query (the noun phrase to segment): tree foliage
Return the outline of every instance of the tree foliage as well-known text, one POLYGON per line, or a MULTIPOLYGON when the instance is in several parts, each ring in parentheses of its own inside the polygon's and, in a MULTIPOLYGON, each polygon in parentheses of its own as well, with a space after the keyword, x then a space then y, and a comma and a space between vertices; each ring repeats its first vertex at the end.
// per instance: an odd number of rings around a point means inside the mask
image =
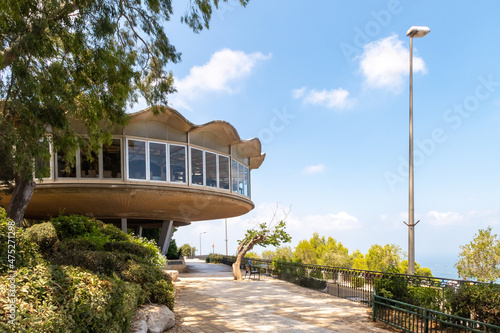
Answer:
POLYGON ((252 250, 255 245, 259 245, 265 247, 270 245, 277 247, 283 243, 287 243, 291 241, 291 236, 286 231, 286 221, 285 223, 286 216, 278 222, 275 223, 276 213, 275 211, 273 217, 269 223, 260 223, 257 228, 247 230, 243 239, 238 241, 238 245, 236 259, 235 263, 233 265, 233 275, 235 280, 241 280, 242 277, 240 269, 241 261, 248 252, 252 250))
POLYGON ((404 253, 401 248, 397 245, 393 244, 387 244, 383 246, 375 244, 370 247, 365 257, 366 263, 369 270, 381 271, 386 272, 401 272, 401 263, 404 253))
POLYGON ((460 277, 476 279, 483 282, 490 281, 494 281, 500 278, 500 240, 498 235, 492 233, 492 228, 488 227, 486 230, 480 229, 471 242, 463 246, 460 246, 461 251, 459 255, 459 259, 455 266, 460 277))
POLYGON ((311 264, 315 264, 332 266, 349 268, 352 266, 351 259, 348 254, 348 250, 341 242, 337 242, 333 237, 328 237, 326 240, 324 236, 320 237, 318 233, 314 233, 312 238, 309 240, 304 240, 300 241, 294 252, 294 260, 300 262, 311 264))
POLYGON ((192 257, 196 251, 196 249, 193 245, 193 247, 190 245, 186 243, 179 248, 179 256, 192 257))
MULTIPOLYGON (((109 142, 112 126, 125 124, 128 118, 125 112, 127 103, 134 103, 141 95, 150 106, 167 103, 167 96, 174 91, 173 75, 167 68, 168 64, 180 61, 181 55, 168 39, 165 26, 173 14, 172 0, 149 0, 145 1, 119 0, 3 0, 0 4, 0 155, 0 175, 3 181, 9 183, 14 179, 13 197, 7 213, 19 224, 34 188, 33 176, 38 167, 46 168, 50 157, 48 141, 52 143, 54 149, 65 152, 67 163, 74 163, 73 159, 78 148, 97 151, 102 143, 109 142), (88 135, 88 141, 76 134, 74 121, 80 121, 88 135), (36 157, 47 163, 33 163, 36 157)), ((226 0, 190 0, 182 20, 195 32, 208 28, 213 9, 226 0)), ((243 7, 249 0, 239 0, 243 7)))

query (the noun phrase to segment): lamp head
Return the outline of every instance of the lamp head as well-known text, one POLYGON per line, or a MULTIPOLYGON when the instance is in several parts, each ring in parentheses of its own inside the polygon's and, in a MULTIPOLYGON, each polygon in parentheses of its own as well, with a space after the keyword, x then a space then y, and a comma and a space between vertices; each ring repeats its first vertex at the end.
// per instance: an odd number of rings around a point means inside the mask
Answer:
POLYGON ((407 32, 406 36, 411 37, 419 38, 423 37, 429 33, 431 29, 425 26, 412 26, 407 32))

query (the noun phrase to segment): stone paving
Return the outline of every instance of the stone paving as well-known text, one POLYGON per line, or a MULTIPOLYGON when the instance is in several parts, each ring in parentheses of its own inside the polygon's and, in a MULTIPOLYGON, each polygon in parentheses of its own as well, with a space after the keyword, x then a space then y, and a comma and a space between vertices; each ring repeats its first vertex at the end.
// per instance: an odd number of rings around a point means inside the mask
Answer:
POLYGON ((394 332, 392 329, 373 323, 370 316, 370 310, 367 306, 265 276, 261 276, 261 280, 233 281, 231 267, 220 264, 207 264, 196 259, 187 261, 188 272, 180 274, 179 279, 176 283, 176 301, 175 306, 176 326, 167 332, 171 333, 226 332, 305 332, 324 333, 337 332, 341 333, 364 332, 394 332))

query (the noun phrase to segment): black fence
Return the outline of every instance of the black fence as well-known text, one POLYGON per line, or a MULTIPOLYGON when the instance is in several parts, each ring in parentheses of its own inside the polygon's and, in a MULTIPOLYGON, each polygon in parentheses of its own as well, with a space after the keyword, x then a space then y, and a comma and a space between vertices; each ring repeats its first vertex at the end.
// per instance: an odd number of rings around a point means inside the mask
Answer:
MULTIPOLYGON (((419 276, 385 272, 343 268, 328 266, 269 260, 244 258, 242 264, 250 264, 261 269, 262 273, 271 275, 302 286, 322 291, 338 297, 360 302, 371 305, 374 289, 381 296, 405 302, 439 311, 447 312, 446 301, 447 296, 453 294, 463 285, 475 285, 479 282, 426 276, 419 276)), ((230 265, 236 261, 236 256, 224 256, 223 263, 230 265)))
POLYGON ((373 298, 373 313, 373 321, 379 320, 406 332, 423 333, 435 332, 438 333, 448 332, 459 333, 467 333, 471 332, 478 333, 500 333, 500 326, 497 326, 489 324, 428 309, 386 298, 378 296, 375 294, 373 298))

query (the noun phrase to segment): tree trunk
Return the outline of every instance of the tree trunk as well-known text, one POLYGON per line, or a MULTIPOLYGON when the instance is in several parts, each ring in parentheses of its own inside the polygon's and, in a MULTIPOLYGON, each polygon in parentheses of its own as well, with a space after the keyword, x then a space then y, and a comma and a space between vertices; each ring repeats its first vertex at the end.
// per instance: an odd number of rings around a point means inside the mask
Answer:
POLYGON ((232 264, 233 272, 233 276, 234 280, 240 280, 244 279, 242 277, 241 268, 240 270, 241 260, 239 259, 238 258, 236 262, 232 264))
POLYGON ((20 227, 27 207, 32 196, 35 188, 36 183, 32 180, 24 180, 22 176, 16 174, 15 180, 15 184, 11 199, 7 209, 7 217, 11 219, 15 222, 18 227, 20 227))

